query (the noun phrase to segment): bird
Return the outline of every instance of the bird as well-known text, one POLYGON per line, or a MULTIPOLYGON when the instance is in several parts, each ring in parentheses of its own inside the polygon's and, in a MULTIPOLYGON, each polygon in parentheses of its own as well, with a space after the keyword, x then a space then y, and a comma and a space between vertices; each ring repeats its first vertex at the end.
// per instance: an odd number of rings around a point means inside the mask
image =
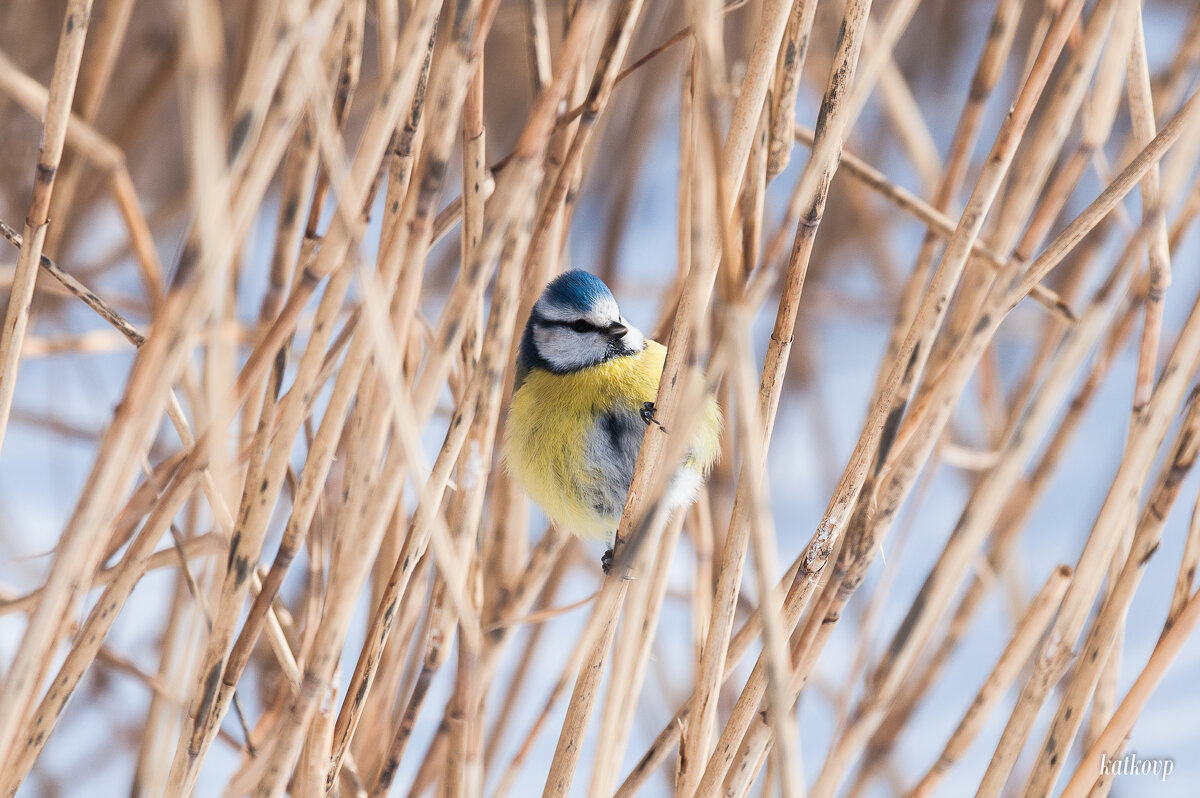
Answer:
MULTIPOLYGON (((647 338, 623 317, 611 291, 601 279, 585 271, 575 269, 561 274, 546 286, 532 308, 518 347, 514 388, 506 421, 504 453, 507 470, 553 523, 583 539, 609 543, 600 563, 606 575, 611 571, 617 531, 646 424, 659 423, 654 413, 654 402, 665 361, 666 346, 647 338)), ((668 513, 691 505, 718 456, 723 417, 714 395, 707 396, 686 456, 672 477, 663 497, 668 513)))

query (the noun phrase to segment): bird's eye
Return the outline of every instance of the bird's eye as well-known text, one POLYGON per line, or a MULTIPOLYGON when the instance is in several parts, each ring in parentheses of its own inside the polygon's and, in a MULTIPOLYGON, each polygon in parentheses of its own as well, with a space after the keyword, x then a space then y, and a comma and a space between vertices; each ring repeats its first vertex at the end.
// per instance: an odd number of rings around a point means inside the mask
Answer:
POLYGON ((569 328, 576 332, 583 333, 593 331, 597 328, 592 324, 584 320, 577 320, 570 323, 569 328))

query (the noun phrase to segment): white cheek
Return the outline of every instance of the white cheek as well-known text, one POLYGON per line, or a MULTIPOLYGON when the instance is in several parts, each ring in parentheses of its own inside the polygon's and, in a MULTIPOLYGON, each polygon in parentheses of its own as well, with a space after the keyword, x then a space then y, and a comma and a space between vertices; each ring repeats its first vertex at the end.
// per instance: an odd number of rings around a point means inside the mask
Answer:
POLYGON ((553 367, 566 370, 579 368, 600 362, 605 357, 607 345, 600 336, 595 334, 580 335, 557 328, 542 328, 535 330, 535 340, 539 354, 553 367))
POLYGON ((636 351, 641 351, 644 347, 644 338, 638 329, 630 326, 628 330, 622 338, 621 342, 626 349, 636 351))

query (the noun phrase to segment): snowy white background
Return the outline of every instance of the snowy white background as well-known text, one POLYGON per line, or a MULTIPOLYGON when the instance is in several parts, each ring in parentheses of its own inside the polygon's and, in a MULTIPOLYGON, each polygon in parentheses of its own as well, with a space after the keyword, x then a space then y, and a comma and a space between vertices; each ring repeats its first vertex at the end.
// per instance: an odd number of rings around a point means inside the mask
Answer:
MULTIPOLYGON (((819 403, 788 395, 781 407, 770 459, 770 484, 782 558, 788 562, 805 546, 825 506, 836 475, 857 438, 891 320, 874 274, 857 253, 839 250, 840 262, 806 296, 800 329, 814 363, 819 403), (830 290, 858 298, 881 311, 851 320, 822 313, 817 297, 830 290)), ((1030 594, 1059 563, 1074 564, 1121 457, 1136 362, 1135 352, 1122 351, 1051 486, 1020 538, 1019 570, 1030 594)), ((39 585, 56 541, 91 463, 91 442, 65 435, 53 440, 18 419, 11 425, 0 460, 0 586, 17 594, 39 585)), ((53 735, 34 774, 19 795, 43 796, 49 784, 38 773, 53 773, 76 796, 125 796, 132 778, 132 759, 111 756, 111 746, 136 746, 149 698, 145 686, 118 672, 93 668, 53 735)), ((888 568, 896 574, 874 637, 881 648, 896 627, 961 510, 968 488, 959 471, 941 468, 917 516, 908 546, 877 563, 821 657, 817 682, 840 686, 853 657, 859 614, 888 568)), ((1191 640, 1137 722, 1129 748, 1142 757, 1172 757, 1176 771, 1167 783, 1139 777, 1117 778, 1113 796, 1194 798, 1200 791, 1200 639, 1191 640)), ((652 291, 674 267, 676 142, 669 125, 647 164, 620 258, 623 281, 616 291, 626 316, 645 329, 658 317, 652 291)), ((1007 641, 1013 620, 1001 591, 993 591, 945 674, 919 711, 893 759, 907 784, 929 766, 1007 641)), ((50 406, 82 430, 100 430, 118 399, 130 355, 118 349, 111 356, 32 358, 22 366, 16 410, 35 412, 50 406)), ((1128 688, 1157 641, 1169 600, 1199 475, 1191 474, 1131 609, 1121 667, 1121 692, 1128 688)), ((623 776, 683 699, 691 678, 661 678, 664 664, 690 660, 691 620, 684 602, 667 601, 643 704, 622 770, 623 776)), ((109 636, 109 646, 148 672, 155 672, 157 641, 174 581, 170 570, 144 578, 109 636)), ((506 763, 535 717, 578 634, 586 609, 550 621, 541 655, 498 761, 506 763)), ((800 703, 799 720, 806 773, 818 770, 832 734, 827 694, 809 689, 800 703)), ((1175 281, 1167 297, 1169 334, 1177 329, 1199 287, 1200 234, 1192 233, 1174 256, 1175 281)), ((950 772, 940 795, 972 795, 1008 714, 996 711, 963 761, 950 772)), ((923 109, 941 152, 946 150, 970 71, 959 70, 958 83, 922 93, 923 109)), ((454 670, 446 667, 432 689, 394 793, 404 795, 416 765, 436 725, 454 670)), ((603 218, 586 190, 570 243, 574 265, 591 268, 604 239, 603 218)), ((1162 64, 1156 54, 1173 53, 1184 22, 1182 5, 1151 5, 1146 17, 1151 69, 1162 64)), ((245 318, 253 316, 272 236, 274 213, 266 213, 247 244, 245 318)), ((540 795, 552 741, 565 710, 565 701, 550 717, 538 755, 530 759, 513 795, 540 795)), ((217 795, 237 757, 227 746, 216 744, 196 794, 217 795)), ((899 214, 887 235, 900 265, 910 264, 923 230, 899 214)), ((1001 332, 1001 356, 1018 364, 1030 351, 1020 336, 1022 318, 1039 311, 1022 306, 1001 332)), ((914 176, 895 151, 866 152, 852 139, 849 145, 906 186, 916 187, 914 176)), ((7 668, 24 627, 21 617, 0 616, 0 665, 7 668)), ((595 590, 599 576, 581 569, 559 594, 557 604, 571 603, 595 590)), ((800 148, 772 194, 776 215, 806 156, 800 148)), ((980 3, 964 52, 977 53, 991 9, 980 3)), ((674 577, 683 591, 690 581, 692 552, 684 545, 677 557, 674 577)), ((1058 700, 1049 699, 1019 770, 1027 766, 1058 700)), ((98 323, 84 312, 68 315, 72 333, 95 329, 98 323)), ((645 795, 669 795, 668 781, 658 774, 649 783, 645 795)), ((803 92, 799 118, 812 119, 817 97, 803 92)), ((983 148, 999 125, 995 106, 984 125, 983 148)), ((766 342, 771 315, 760 318, 758 342, 766 342)), ((1080 194, 1093 196, 1101 185, 1091 176, 1080 194)), ((62 335, 63 329, 34 325, 34 333, 62 335)), ((159 249, 167 261, 176 242, 162 241, 159 249)), ((113 219, 97 218, 96 230, 114 229, 113 219)), ((590 773, 590 751, 585 750, 579 773, 590 773)), ((1010 96, 1014 87, 1006 81, 997 96, 1010 96)), ((871 796, 892 794, 877 782, 871 796)), ((440 439, 428 436, 431 455, 440 439)))

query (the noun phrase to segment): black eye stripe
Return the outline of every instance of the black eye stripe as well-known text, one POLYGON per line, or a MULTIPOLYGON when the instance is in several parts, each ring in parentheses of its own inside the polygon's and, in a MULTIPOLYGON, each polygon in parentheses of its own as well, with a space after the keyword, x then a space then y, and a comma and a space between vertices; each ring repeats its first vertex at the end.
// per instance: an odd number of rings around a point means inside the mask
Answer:
POLYGON ((547 327, 563 327, 571 329, 577 332, 592 332, 599 331, 600 328, 593 324, 582 319, 570 320, 553 320, 544 318, 538 320, 539 325, 547 327))

